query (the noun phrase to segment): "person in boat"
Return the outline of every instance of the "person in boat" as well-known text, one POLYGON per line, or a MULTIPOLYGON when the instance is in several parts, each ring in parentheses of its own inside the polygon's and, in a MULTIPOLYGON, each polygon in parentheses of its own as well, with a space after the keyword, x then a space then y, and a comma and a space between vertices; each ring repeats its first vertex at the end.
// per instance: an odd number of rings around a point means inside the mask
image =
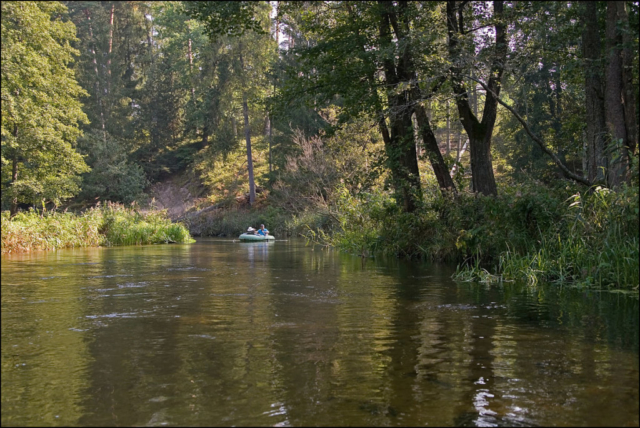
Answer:
POLYGON ((261 224, 260 228, 257 232, 257 235, 266 236, 270 233, 269 232, 265 227, 264 224, 261 224))
POLYGON ((246 234, 250 234, 255 235, 257 232, 257 230, 250 226, 249 226, 247 230, 246 234))

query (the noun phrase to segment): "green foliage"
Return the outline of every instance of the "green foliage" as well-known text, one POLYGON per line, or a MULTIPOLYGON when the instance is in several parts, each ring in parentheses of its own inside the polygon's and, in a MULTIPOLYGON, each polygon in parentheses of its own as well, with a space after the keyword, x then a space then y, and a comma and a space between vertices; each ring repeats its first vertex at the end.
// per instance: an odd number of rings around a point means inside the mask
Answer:
POLYGON ((527 254, 519 254, 509 251, 500 256, 500 270, 506 279, 517 279, 526 278, 530 284, 538 281, 565 282, 576 282, 582 284, 610 288, 624 288, 637 287, 639 283, 639 266, 638 187, 626 187, 616 192, 598 187, 593 192, 577 193, 567 200, 570 208, 565 213, 561 222, 548 229, 548 233, 544 234, 538 248, 533 247, 527 254))
POLYGON ((236 37, 244 35, 246 31, 252 31, 260 33, 264 32, 263 28, 264 24, 260 22, 256 15, 256 8, 260 6, 259 2, 247 1, 219 1, 215 2, 201 1, 195 1, 191 2, 184 2, 185 11, 194 18, 203 22, 206 26, 206 30, 210 37, 214 39, 220 36, 225 36, 236 37))
POLYGON ((181 223, 172 223, 163 211, 143 214, 134 209, 129 209, 119 204, 107 204, 102 210, 103 221, 100 230, 105 239, 105 245, 136 245, 170 243, 184 243, 193 242, 187 229, 181 223))
POLYGON ((78 140, 78 148, 80 152, 87 155, 86 160, 93 170, 83 175, 81 198, 88 199, 100 199, 105 201, 120 202, 129 204, 134 201, 142 201, 146 196, 144 192, 148 182, 144 172, 140 166, 127 160, 126 152, 123 148, 121 143, 114 138, 99 131, 90 131, 78 140))
POLYGON ((8 211, 2 211, 2 252, 16 252, 36 250, 51 250, 61 248, 99 246, 156 244, 163 243, 186 243, 193 242, 187 229, 180 223, 172 223, 163 212, 151 212, 144 214, 132 207, 128 208, 117 204, 108 204, 100 208, 92 208, 79 215, 65 212, 47 212, 39 213, 33 210, 22 212, 10 219, 8 211))
POLYGON ((462 193, 454 200, 436 194, 414 213, 403 213, 389 197, 377 192, 354 196, 343 188, 340 198, 332 208, 332 227, 321 231, 308 227, 307 238, 320 244, 334 246, 359 255, 387 254, 402 257, 455 261, 460 262, 457 279, 490 282, 505 280, 524 280, 530 283, 545 281, 579 284, 613 288, 630 288, 638 286, 638 187, 626 187, 618 193, 600 188, 566 199, 567 189, 548 190, 534 182, 505 188, 497 198, 462 193))
POLYGON ((88 120, 81 108, 79 97, 87 93, 77 84, 73 71, 68 66, 78 52, 69 45, 75 38, 75 28, 72 22, 62 20, 67 8, 58 2, 22 2, 8 1, 2 3, 2 197, 3 205, 22 203, 38 203, 43 200, 51 201, 56 205, 78 193, 79 174, 89 170, 82 157, 74 148, 76 138, 81 134, 78 124, 88 120))
POLYGON ((308 137, 299 129, 294 131, 292 137, 293 145, 282 168, 272 175, 274 181, 271 187, 270 202, 293 213, 299 213, 312 206, 316 207, 331 204, 334 200, 335 190, 342 184, 352 194, 371 191, 373 187, 382 183, 384 176, 383 165, 383 144, 373 122, 365 119, 353 120, 339 126, 336 116, 341 112, 338 107, 322 109, 319 113, 331 127, 326 133, 323 129, 317 136, 308 137))

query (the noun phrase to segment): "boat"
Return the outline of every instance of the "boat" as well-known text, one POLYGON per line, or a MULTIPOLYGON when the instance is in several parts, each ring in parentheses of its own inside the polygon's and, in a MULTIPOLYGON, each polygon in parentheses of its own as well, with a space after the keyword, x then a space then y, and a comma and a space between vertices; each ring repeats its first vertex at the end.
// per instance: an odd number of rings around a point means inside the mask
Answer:
POLYGON ((274 241, 275 237, 272 235, 262 236, 264 235, 257 235, 244 233, 239 236, 240 241, 274 241))

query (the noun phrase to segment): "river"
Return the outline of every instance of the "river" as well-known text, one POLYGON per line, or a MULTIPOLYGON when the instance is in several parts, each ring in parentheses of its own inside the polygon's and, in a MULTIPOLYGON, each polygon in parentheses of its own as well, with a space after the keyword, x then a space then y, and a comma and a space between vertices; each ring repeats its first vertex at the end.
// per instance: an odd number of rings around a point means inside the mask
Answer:
POLYGON ((193 244, 59 250, 2 256, 2 426, 231 426, 369 425, 378 426, 436 425, 441 426, 639 426, 638 296, 564 287, 457 283, 451 280, 452 267, 391 260, 370 260, 309 246, 298 240, 263 243, 243 243, 204 237, 193 244))

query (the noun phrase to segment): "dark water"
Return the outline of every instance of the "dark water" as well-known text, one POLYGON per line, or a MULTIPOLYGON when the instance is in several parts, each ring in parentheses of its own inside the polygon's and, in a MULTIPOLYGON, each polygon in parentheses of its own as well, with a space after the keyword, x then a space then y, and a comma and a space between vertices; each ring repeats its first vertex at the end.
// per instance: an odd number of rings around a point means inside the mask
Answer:
POLYGON ((450 281, 451 268, 392 261, 374 261, 303 246, 305 242, 244 243, 202 238, 197 244, 68 250, 2 257, 2 425, 160 426, 165 425, 263 425, 267 426, 392 425, 499 426, 573 425, 638 426, 638 297, 554 287, 492 286, 450 281))

